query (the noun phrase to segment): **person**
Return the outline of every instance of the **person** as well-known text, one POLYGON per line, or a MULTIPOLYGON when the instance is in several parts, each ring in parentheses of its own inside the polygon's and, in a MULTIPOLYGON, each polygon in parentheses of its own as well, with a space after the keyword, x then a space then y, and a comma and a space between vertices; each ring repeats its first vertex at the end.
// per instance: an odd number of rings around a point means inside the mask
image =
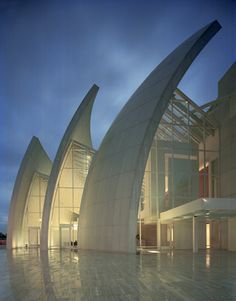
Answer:
MULTIPOLYGON (((140 244, 140 236, 138 233, 136 236, 136 245, 139 246, 140 244)), ((138 249, 136 252, 136 255, 139 255, 140 253, 140 252, 138 249)))
POLYGON ((140 244, 140 235, 138 233, 136 236, 136 245, 139 246, 140 244))

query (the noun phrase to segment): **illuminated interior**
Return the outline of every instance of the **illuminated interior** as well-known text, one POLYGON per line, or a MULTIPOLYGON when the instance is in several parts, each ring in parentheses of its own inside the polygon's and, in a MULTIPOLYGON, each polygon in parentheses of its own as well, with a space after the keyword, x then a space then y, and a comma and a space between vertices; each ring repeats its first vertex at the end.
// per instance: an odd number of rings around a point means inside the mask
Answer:
POLYGON ((50 247, 69 247, 72 245, 77 245, 78 224, 81 199, 84 186, 89 167, 91 162, 94 151, 85 146, 74 141, 72 141, 68 149, 58 177, 57 186, 54 193, 52 210, 51 215, 50 230, 50 247))
POLYGON ((210 223, 206 223, 206 247, 207 249, 210 248, 210 223))
POLYGON ((42 219, 43 210, 44 202, 48 181, 48 177, 39 173, 35 173, 33 178, 27 199, 26 205, 23 222, 23 232, 22 230, 23 235, 24 245, 27 246, 38 246, 40 239, 40 231, 42 219))
MULTIPOLYGON (((209 119, 206 113, 179 90, 177 89, 170 101, 167 109, 161 120, 152 145, 147 162, 142 187, 138 218, 138 239, 137 244, 141 246, 157 246, 157 233, 159 214, 165 211, 202 197, 217 197, 218 193, 219 147, 217 127, 214 120, 209 119)), ((161 225, 161 245, 172 245, 174 240, 173 225, 161 225)))

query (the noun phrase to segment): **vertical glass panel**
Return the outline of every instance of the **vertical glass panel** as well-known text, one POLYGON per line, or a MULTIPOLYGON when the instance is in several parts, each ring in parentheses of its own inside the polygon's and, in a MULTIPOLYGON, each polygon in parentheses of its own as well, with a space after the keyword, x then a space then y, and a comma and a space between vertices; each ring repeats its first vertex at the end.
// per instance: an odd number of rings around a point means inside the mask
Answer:
POLYGON ((56 191, 54 197, 53 207, 59 207, 59 189, 57 186, 56 191))
POLYGON ((81 200, 83 191, 83 189, 74 189, 74 206, 76 207, 80 207, 81 200))
POLYGON ((39 205, 40 198, 35 196, 31 196, 29 199, 28 210, 30 212, 40 212, 40 206, 39 208, 40 203, 39 205))
POLYGON ((50 236, 50 242, 52 247, 59 247, 60 245, 59 227, 51 227, 50 236))
POLYGON ((73 163, 72 157, 72 153, 71 148, 67 154, 66 159, 64 164, 64 168, 72 168, 72 161, 73 163))
POLYGON ((29 227, 29 246, 35 246, 39 245, 39 228, 37 227, 29 227))
POLYGON ((28 240, 31 239, 32 241, 32 236, 35 229, 38 229, 38 238, 34 238, 37 239, 39 244, 40 227, 41 227, 43 208, 46 189, 48 180, 47 181, 47 177, 36 173, 33 177, 29 193, 27 198, 25 211, 23 223, 23 228, 22 230, 24 234, 24 243, 28 245, 34 245, 33 243, 28 240))
POLYGON ((70 231, 71 232, 70 230, 70 226, 67 227, 63 226, 61 227, 60 228, 60 237, 61 247, 63 248, 72 246, 71 245, 71 240, 70 233, 71 235, 70 231))
MULTIPOLYGON (((142 185, 138 218, 137 233, 143 232, 141 240, 146 236, 146 240, 150 240, 151 226, 154 222, 158 220, 160 213, 199 198, 200 197, 216 196, 219 188, 218 174, 219 172, 219 155, 218 151, 219 145, 219 137, 216 124, 202 110, 180 91, 176 90, 173 96, 170 100, 168 107, 159 124, 149 155, 146 166, 142 185)), ((145 245, 145 242, 139 241, 139 244, 145 245)), ((165 232, 170 233, 168 226, 165 232)), ((162 241, 168 241, 167 238, 162 241)))
POLYGON ((34 176, 33 182, 31 186, 30 195, 34 196, 38 196, 40 194, 39 185, 39 178, 38 176, 34 176))
POLYGON ((69 188, 59 188, 59 198, 60 202, 59 200, 60 207, 73 207, 73 190, 69 188))
POLYGON ((82 171, 79 169, 74 169, 73 173, 74 179, 74 187, 83 188, 85 180, 85 171, 86 170, 82 171))
POLYGON ((71 220, 73 212, 73 210, 72 212, 73 208, 60 208, 60 224, 67 224, 71 222, 71 220))
POLYGON ((39 213, 28 213, 28 227, 32 227, 35 226, 39 227, 41 222, 41 217, 39 213))
MULTIPOLYGON (((71 239, 74 243, 77 231, 74 228, 78 221, 79 215, 80 204, 85 181, 88 173, 88 169, 93 155, 93 151, 85 146, 74 141, 72 141, 69 147, 60 171, 58 181, 58 185, 55 192, 53 202, 53 214, 51 217, 52 220, 51 223, 54 227, 57 226, 59 245, 64 247, 65 243, 70 245, 71 239), (61 228, 68 224, 68 229, 61 228)), ((51 238, 51 244, 55 243, 51 238)))
POLYGON ((53 210, 51 219, 51 223, 54 227, 55 226, 59 224, 59 208, 54 207, 53 210))
POLYGON ((42 179, 40 184, 41 190, 41 195, 46 195, 46 193, 47 185, 48 181, 44 179, 42 179))
POLYGON ((40 197, 40 211, 42 215, 43 213, 44 203, 45 199, 45 195, 44 195, 40 197))
POLYGON ((61 173, 60 177, 59 186, 62 187, 72 187, 72 169, 64 168, 61 173))

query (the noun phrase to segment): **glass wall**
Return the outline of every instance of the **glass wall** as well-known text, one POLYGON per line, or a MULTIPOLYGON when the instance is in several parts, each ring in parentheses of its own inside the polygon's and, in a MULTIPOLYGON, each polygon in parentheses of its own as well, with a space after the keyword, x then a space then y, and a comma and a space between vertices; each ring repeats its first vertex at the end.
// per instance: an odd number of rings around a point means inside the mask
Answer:
POLYGON ((218 182, 219 148, 217 127, 215 121, 209 118, 206 113, 179 90, 177 89, 172 98, 166 111, 161 120, 153 142, 147 163, 143 180, 138 219, 138 231, 140 240, 137 243, 141 245, 156 245, 158 235, 157 226, 159 215, 162 212, 181 205, 201 197, 216 197, 219 192, 218 182), (150 238, 150 229, 154 234, 155 238, 150 238))
POLYGON ((48 181, 48 177, 37 173, 35 173, 31 185, 29 193, 27 198, 26 205, 23 222, 23 237, 25 246, 38 246, 40 241, 40 232, 44 202, 48 181))
POLYGON ((50 226, 50 247, 67 247, 77 244, 78 223, 82 193, 94 151, 83 145, 73 141, 69 147, 59 175, 56 189, 54 195, 50 226))

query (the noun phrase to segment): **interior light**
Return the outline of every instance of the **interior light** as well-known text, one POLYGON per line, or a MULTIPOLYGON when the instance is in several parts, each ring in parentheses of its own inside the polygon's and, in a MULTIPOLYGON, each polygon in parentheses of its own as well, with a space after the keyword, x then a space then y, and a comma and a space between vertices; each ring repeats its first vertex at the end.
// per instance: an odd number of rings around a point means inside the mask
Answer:
POLYGON ((73 224, 73 229, 76 230, 78 229, 78 224, 73 224))

